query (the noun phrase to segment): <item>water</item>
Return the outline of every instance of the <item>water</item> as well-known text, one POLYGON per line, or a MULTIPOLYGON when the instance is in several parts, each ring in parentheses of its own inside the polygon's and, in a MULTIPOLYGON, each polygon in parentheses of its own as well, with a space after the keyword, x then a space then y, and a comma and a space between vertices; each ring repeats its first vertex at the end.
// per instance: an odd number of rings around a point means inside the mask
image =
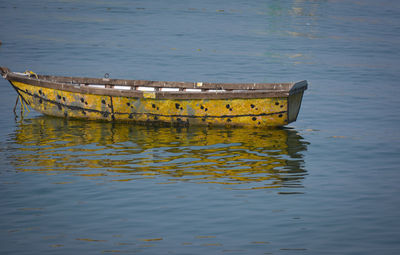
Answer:
POLYGON ((14 1, 2 0, 0 4, 1 41, 0 64, 16 71, 32 70, 38 73, 101 77, 107 72, 113 78, 183 81, 258 82, 282 82, 308 80, 311 87, 306 91, 298 121, 280 130, 203 128, 175 128, 76 121, 46 117, 34 112, 13 115, 16 94, 6 81, 0 80, 0 161, 0 254, 100 254, 104 253, 139 254, 398 254, 400 250, 400 174, 399 89, 400 67, 400 4, 395 1, 169 1, 14 1))

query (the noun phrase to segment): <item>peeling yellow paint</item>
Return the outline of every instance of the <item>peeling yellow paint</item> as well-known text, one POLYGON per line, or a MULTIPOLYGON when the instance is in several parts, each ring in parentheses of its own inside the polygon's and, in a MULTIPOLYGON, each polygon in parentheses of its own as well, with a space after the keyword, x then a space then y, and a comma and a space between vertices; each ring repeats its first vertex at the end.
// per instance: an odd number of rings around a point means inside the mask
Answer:
POLYGON ((143 97, 146 98, 153 98, 153 100, 156 96, 154 92, 143 92, 143 97))
MULTIPOLYGON (((59 90, 35 86, 13 81, 14 85, 30 107, 43 114, 61 117, 76 118, 95 120, 118 121, 155 122, 160 122, 171 123, 181 125, 211 125, 234 126, 257 126, 261 127, 270 126, 282 126, 288 124, 288 99, 284 97, 280 98, 229 99, 189 99, 185 100, 173 99, 156 99, 156 92, 143 92, 143 98, 139 98, 118 96, 109 96, 79 93, 59 90)), ((202 83, 197 83, 196 86, 202 86, 202 83)))

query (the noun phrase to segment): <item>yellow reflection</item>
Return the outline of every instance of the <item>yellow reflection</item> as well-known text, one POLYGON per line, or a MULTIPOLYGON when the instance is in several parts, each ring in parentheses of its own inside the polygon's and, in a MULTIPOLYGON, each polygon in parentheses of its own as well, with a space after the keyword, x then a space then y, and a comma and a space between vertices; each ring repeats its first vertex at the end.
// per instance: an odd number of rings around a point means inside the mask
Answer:
POLYGON ((288 129, 232 129, 196 127, 184 128, 143 126, 121 123, 88 122, 76 120, 68 120, 41 116, 21 122, 13 138, 17 146, 11 160, 19 171, 43 171, 47 173, 63 173, 70 171, 83 178, 100 178, 112 181, 127 182, 150 178, 154 179, 161 178, 158 184, 185 181, 204 183, 215 183, 227 185, 245 184, 247 189, 252 189, 301 186, 301 181, 306 173, 303 167, 302 151, 306 150, 307 144, 296 131, 288 129))
POLYGON ((150 239, 139 239, 142 241, 149 242, 160 241, 164 239, 162 238, 152 238, 150 239))

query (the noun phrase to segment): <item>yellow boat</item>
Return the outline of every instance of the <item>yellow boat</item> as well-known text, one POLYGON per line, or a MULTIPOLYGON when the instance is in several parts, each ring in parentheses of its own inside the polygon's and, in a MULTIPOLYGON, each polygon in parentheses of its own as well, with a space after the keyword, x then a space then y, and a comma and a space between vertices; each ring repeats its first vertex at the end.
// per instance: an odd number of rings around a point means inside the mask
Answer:
POLYGON ((126 121, 158 123, 166 123, 177 125, 255 126, 261 127, 272 126, 283 126, 296 120, 299 112, 304 91, 307 87, 307 80, 293 83, 222 83, 154 81, 111 79, 106 76, 102 78, 68 77, 44 75, 38 75, 29 70, 23 73, 12 72, 6 67, 0 67, 0 71, 3 77, 8 80, 17 92, 23 102, 35 110, 46 115, 70 118, 111 121, 126 121))

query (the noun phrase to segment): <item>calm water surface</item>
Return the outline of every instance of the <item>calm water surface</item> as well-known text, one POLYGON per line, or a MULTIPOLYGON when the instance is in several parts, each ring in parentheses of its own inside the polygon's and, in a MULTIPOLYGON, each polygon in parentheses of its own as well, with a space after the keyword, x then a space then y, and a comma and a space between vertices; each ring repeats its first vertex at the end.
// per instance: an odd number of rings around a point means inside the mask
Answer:
POLYGON ((116 123, 88 122, 47 117, 31 111, 13 113, 16 94, 6 81, 0 80, 0 254, 281 254, 400 254, 400 116, 397 109, 400 105, 400 4, 395 1, 307 1, 303 0, 289 1, 96 1, 50 0, 40 1, 0 1, 0 19, 1 27, 0 64, 16 71, 32 70, 38 73, 101 77, 107 72, 113 78, 190 81, 249 82, 283 82, 307 79, 311 86, 305 94, 298 121, 282 129, 169 128, 116 123))

